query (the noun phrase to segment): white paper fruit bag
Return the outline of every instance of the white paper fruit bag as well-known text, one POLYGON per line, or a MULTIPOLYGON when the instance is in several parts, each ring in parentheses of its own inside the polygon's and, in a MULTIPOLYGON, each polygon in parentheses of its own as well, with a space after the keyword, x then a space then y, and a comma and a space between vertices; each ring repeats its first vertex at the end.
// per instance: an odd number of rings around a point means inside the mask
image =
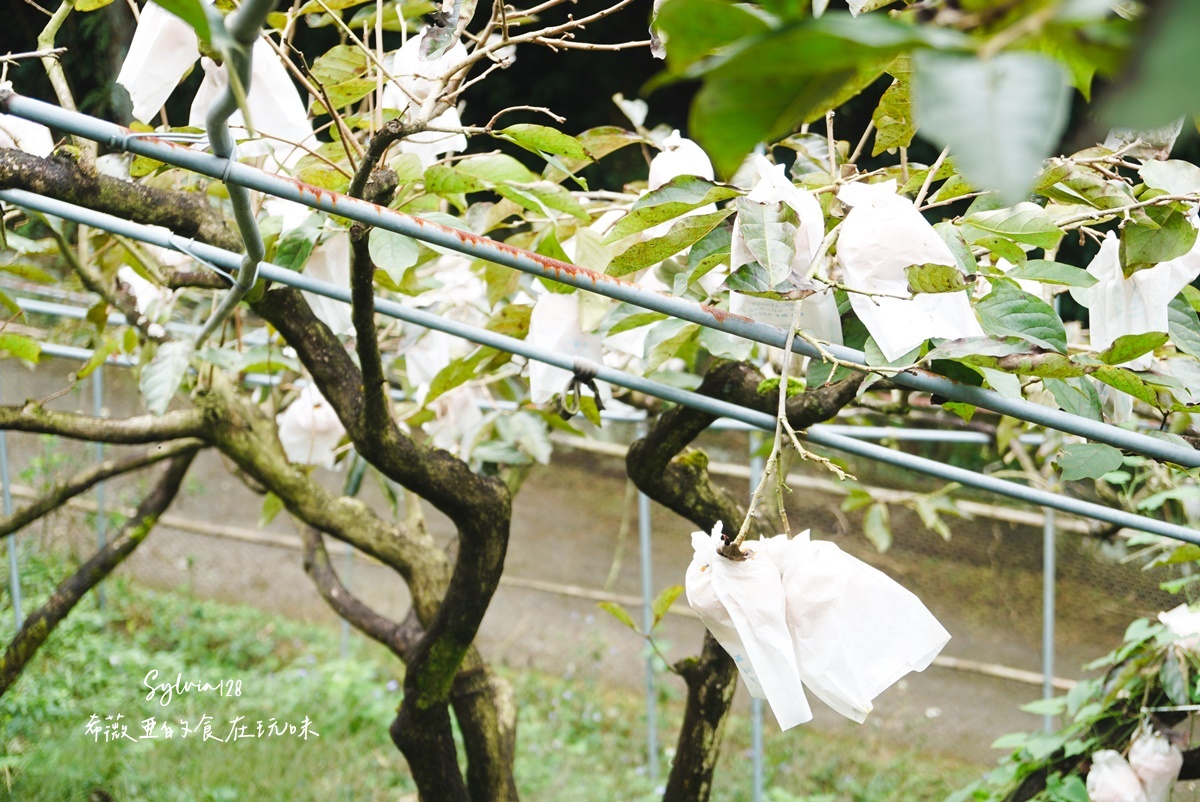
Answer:
POLYGON ((1090 802, 1148 802, 1141 781, 1120 753, 1113 750, 1100 750, 1092 755, 1092 764, 1086 779, 1086 786, 1090 802))
POLYGON ((1163 733, 1143 728, 1134 739, 1129 750, 1128 763, 1141 782, 1145 792, 1148 802, 1167 802, 1183 765, 1183 756, 1181 750, 1170 742, 1163 733))
POLYGON ((689 603, 715 638, 734 660, 752 696, 766 699, 783 730, 811 720, 812 716, 798 673, 787 625, 785 595, 778 568, 765 549, 755 544, 744 544, 745 561, 734 561, 718 555, 716 550, 722 545, 721 527, 719 523, 711 535, 701 532, 692 533, 694 558, 687 571, 685 586, 689 603))
POLYGON ((872 709, 872 700, 908 672, 925 670, 951 637, 915 595, 881 572, 826 541, 810 541, 807 530, 787 542, 784 550, 772 540, 771 552, 784 555, 779 566, 787 604, 787 618, 801 679, 826 705, 861 724, 872 709))

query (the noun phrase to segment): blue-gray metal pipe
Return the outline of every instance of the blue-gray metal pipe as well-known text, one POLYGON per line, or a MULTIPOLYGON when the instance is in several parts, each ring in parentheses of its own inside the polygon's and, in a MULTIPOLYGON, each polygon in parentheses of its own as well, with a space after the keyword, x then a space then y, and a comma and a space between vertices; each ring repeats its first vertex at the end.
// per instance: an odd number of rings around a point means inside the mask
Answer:
MULTIPOLYGON (((8 553, 10 598, 12 599, 15 631, 19 631, 23 623, 22 599, 20 575, 16 536, 15 532, 4 538, 8 553)), ((0 483, 2 483, 2 496, 3 510, 5 517, 11 516, 13 512, 10 469, 7 444, 7 432, 0 429, 0 483)), ((0 402, 4 401, 1 387, 0 389, 0 402)))
MULTIPOLYGON (((17 296, 13 298, 18 307, 25 312, 53 317, 80 320, 86 319, 89 312, 86 308, 72 305, 17 296)), ((176 322, 170 322, 164 327, 169 331, 174 331, 193 336, 200 331, 199 327, 184 323, 176 322)), ((107 323, 111 325, 124 326, 130 324, 124 313, 114 312, 107 315, 107 323)))
MULTIPOLYGON (((275 0, 248 0, 223 21, 233 44, 226 53, 227 86, 206 113, 206 130, 213 154, 231 164, 235 162, 236 145, 229 128, 229 119, 238 109, 238 99, 234 86, 239 84, 247 96, 250 88, 253 47, 268 14, 275 7, 275 0)), ((238 230, 243 240, 245 252, 234 283, 198 334, 195 343, 198 348, 223 324, 257 280, 257 265, 265 256, 265 247, 255 216, 249 192, 244 186, 228 183, 226 185, 238 230)))
MULTIPOLYGON (((96 506, 95 517, 95 529, 98 550, 103 550, 107 541, 107 527, 105 497, 105 482, 101 481, 96 484, 95 497, 96 506)), ((104 365, 100 364, 92 371, 92 390, 93 416, 97 418, 103 417, 104 375, 104 365)), ((104 462, 104 442, 96 441, 93 445, 95 459, 98 465, 104 462)), ((105 600, 103 584, 99 583, 96 588, 98 606, 103 609, 105 605, 105 600)))
MULTIPOLYGON (((652 292, 628 282, 519 249, 509 245, 315 187, 152 137, 134 136, 126 128, 12 93, 0 93, 0 111, 106 144, 112 148, 146 156, 233 184, 239 185, 472 256, 775 347, 785 347, 787 334, 782 329, 677 297, 652 292)), ((914 369, 890 377, 896 384, 961 402, 1186 467, 1200 467, 1200 450, 1053 409, 1024 399, 1006 398, 991 390, 965 385, 921 369, 914 369)), ((841 360, 865 364, 863 352, 830 344, 826 351, 841 360)), ((793 351, 813 358, 821 356, 815 348, 798 338, 793 341, 793 351)), ((226 265, 232 272, 240 265, 226 265)))
MULTIPOLYGON (((1012 498, 1025 503, 1200 545, 1200 532, 1182 526, 1037 489, 813 428, 806 431, 806 438, 811 443, 1012 498)), ((19 190, 0 190, 0 200, 174 250, 188 249, 220 267, 235 269, 240 257, 232 252, 186 240, 163 230, 138 224, 99 212, 19 190)), ((565 369, 573 372, 576 358, 567 354, 470 325, 386 299, 376 299, 376 310, 380 314, 565 369)), ((596 379, 722 417, 734 419, 766 431, 775 432, 775 417, 768 414, 598 365, 596 379)), ((260 264, 260 274, 265 279, 350 304, 350 290, 270 264, 260 264)))

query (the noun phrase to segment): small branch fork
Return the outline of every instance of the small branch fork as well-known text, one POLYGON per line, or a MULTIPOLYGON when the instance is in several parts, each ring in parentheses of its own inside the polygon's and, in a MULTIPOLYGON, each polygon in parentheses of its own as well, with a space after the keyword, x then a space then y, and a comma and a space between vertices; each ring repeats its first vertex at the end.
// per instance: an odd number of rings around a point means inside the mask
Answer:
MULTIPOLYGON (((796 430, 788 420, 787 405, 791 363, 794 356, 792 349, 794 338, 800 327, 801 315, 801 304, 794 301, 793 317, 789 329, 783 353, 777 398, 776 425, 772 448, 759 482, 753 492, 749 507, 734 540, 721 550, 721 554, 728 558, 738 560, 744 559, 740 548, 749 531, 751 521, 770 481, 774 480, 778 486, 778 509, 785 531, 791 533, 782 501, 783 475, 780 464, 785 436, 802 459, 811 460, 823 465, 841 480, 854 479, 829 459, 811 452, 804 448, 800 442, 796 430)), ((804 335, 807 341, 816 344, 808 335, 804 335)))

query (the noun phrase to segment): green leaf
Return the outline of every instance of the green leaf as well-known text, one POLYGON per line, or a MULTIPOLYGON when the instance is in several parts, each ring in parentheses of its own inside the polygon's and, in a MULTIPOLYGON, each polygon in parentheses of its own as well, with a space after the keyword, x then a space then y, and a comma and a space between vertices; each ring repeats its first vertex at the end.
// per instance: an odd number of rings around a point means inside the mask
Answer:
POLYGON ((1065 353, 1067 349, 1066 331, 1062 322, 1052 308, 1046 302, 1007 283, 1001 281, 991 293, 974 305, 984 330, 994 335, 1019 337, 1049 350, 1065 353))
POLYGON ((684 587, 680 585, 674 585, 664 589, 655 599, 652 604, 653 620, 652 630, 658 624, 666 614, 673 603, 684 591, 684 587))
POLYGON ((203 0, 156 0, 157 5, 180 18, 193 28, 199 38, 205 42, 211 42, 211 31, 203 0))
POLYGON ((969 241, 976 241, 985 237, 980 232, 995 235, 1021 243, 1045 249, 1056 248, 1063 237, 1063 232, 1042 208, 1030 203, 1019 203, 1014 208, 974 213, 962 221, 962 235, 969 241))
MULTIPOLYGON (((602 126, 582 132, 576 138, 587 152, 596 161, 623 147, 645 141, 642 136, 615 126, 602 126)), ((574 173, 592 162, 588 160, 571 159, 564 157, 556 163, 548 162, 543 172, 543 179, 554 182, 560 182, 569 176, 579 183, 580 179, 574 173)))
POLYGON ((1068 444, 1058 452, 1055 462, 1061 472, 1061 477, 1065 482, 1083 479, 1096 479, 1120 467, 1123 459, 1120 450, 1108 445, 1095 443, 1068 444))
POLYGON ((732 230, 731 226, 718 226, 694 244, 688 254, 688 284, 695 282, 721 264, 728 264, 731 248, 732 230))
POLYGON ((273 262, 277 265, 296 272, 301 272, 312 252, 321 232, 319 216, 311 215, 305 223, 287 233, 278 244, 273 262))
POLYGON ((1133 360, 1162 346, 1169 340, 1166 332, 1148 332, 1150 333, 1124 335, 1120 336, 1107 348, 1096 356, 1107 365, 1117 365, 1133 360))
POLYGON ((974 274, 977 270, 978 265, 970 247, 966 243, 958 227, 947 220, 934 225, 934 229, 949 248, 955 259, 956 264, 963 274, 968 275, 974 274))
POLYGON ((326 189, 336 192, 344 192, 349 186, 351 179, 339 170, 313 155, 307 154, 298 160, 296 178, 300 181, 322 189, 326 189))
POLYGON ((457 172, 491 184, 506 183, 516 183, 520 184, 536 182, 538 176, 513 157, 505 154, 495 153, 469 157, 456 162, 455 168, 457 172))
POLYGON ((604 242, 611 243, 633 234, 653 227, 711 203, 741 195, 742 191, 729 185, 721 184, 698 177, 685 175, 676 177, 658 189, 647 193, 635 202, 626 216, 621 219, 605 237, 604 242))
POLYGON ((1005 273, 1008 278, 1037 281, 1046 284, 1077 287, 1090 287, 1098 280, 1085 270, 1075 266, 1054 261, 1044 260, 1028 260, 1024 265, 1013 268, 1005 273))
POLYGON ((966 289, 967 285, 962 274, 956 266, 935 264, 912 265, 905 268, 909 290, 913 293, 938 293, 957 292, 966 289))
POLYGON ((146 407, 154 415, 161 415, 165 412, 170 401, 179 387, 188 369, 192 352, 191 343, 186 341, 169 341, 161 344, 152 361, 143 367, 139 383, 139 387, 146 407))
POLYGON ((1147 186, 1160 190, 1170 195, 1193 195, 1200 194, 1200 167, 1181 160, 1169 160, 1165 161, 1151 160, 1142 164, 1137 171, 1147 186))
POLYGON ((619 605, 614 602, 598 602, 598 607, 606 611, 620 622, 624 624, 634 631, 640 633, 637 626, 627 612, 619 605))
POLYGON ((312 75, 320 84, 328 86, 342 84, 355 79, 361 78, 367 73, 369 61, 366 54, 361 48, 345 45, 336 45, 318 58, 313 64, 311 70, 312 75))
POLYGON ((17 276, 26 281, 43 284, 51 284, 56 283, 58 279, 44 270, 34 265, 26 263, 12 263, 10 264, 0 265, 0 271, 10 273, 17 276))
POLYGON ((1122 74, 1126 77, 1100 113, 1109 127, 1147 129, 1164 125, 1181 116, 1200 112, 1200 84, 1192 81, 1179 81, 1179 76, 1200 74, 1200 51, 1195 46, 1195 31, 1200 29, 1200 4, 1189 2, 1176 2, 1157 7, 1151 15, 1132 55, 1132 62, 1123 66, 1122 74))
MULTIPOLYGON (((1187 501, 1200 501, 1200 486, 1194 485, 1178 486, 1154 494, 1140 501, 1137 505, 1138 510, 1144 512, 1152 512, 1157 510, 1168 500, 1187 501)), ((1173 550, 1171 558, 1165 562, 1169 563, 1190 562, 1200 560, 1200 545, 1192 544, 1185 544, 1173 550)))
MULTIPOLYGON (((1123 182, 1106 179, 1093 170, 1079 165, 1071 165, 1052 186, 1041 187, 1040 191, 1050 199, 1069 205, 1083 204, 1098 209, 1110 209, 1132 204, 1135 200, 1128 185, 1123 182)), ((1048 180, 1044 175, 1040 180, 1048 180)))
POLYGON ((608 266, 605 272, 611 276, 621 277, 658 263, 688 247, 709 233, 733 212, 730 208, 708 214, 688 216, 674 223, 666 235, 635 244, 614 258, 608 266))
POLYGON ((1098 392, 1092 383, 1084 377, 1067 379, 1043 378, 1043 385, 1053 396, 1061 409, 1075 415, 1097 421, 1103 420, 1101 403, 1098 392))
POLYGON ((913 114, 911 92, 911 62, 907 57, 900 57, 886 71, 895 79, 882 96, 872 116, 876 131, 872 155, 877 156, 884 151, 909 146, 917 129, 913 114))
POLYGON ((1124 272, 1127 277, 1138 270, 1180 257, 1189 252, 1197 240, 1197 230, 1191 223, 1184 212, 1171 206, 1159 207, 1146 207, 1145 212, 1158 225, 1157 229, 1147 225, 1126 225, 1121 233, 1120 257, 1124 272))
POLYGON ((1200 319, 1182 293, 1174 298, 1168 305, 1169 332, 1171 341, 1178 351, 1200 359, 1200 319))
MULTIPOLYGON (((667 318, 665 314, 657 312, 632 312, 621 317, 612 325, 605 330, 604 335, 608 336, 631 330, 663 320, 667 318)), ((623 309, 619 308, 614 311, 614 316, 623 309)))
POLYGON ((589 162, 593 160, 591 155, 576 138, 549 127, 535 124, 516 124, 492 133, 495 137, 504 139, 540 155, 549 154, 589 162))
POLYGON ((690 127, 721 175, 731 175, 757 143, 775 141, 791 134, 798 124, 818 118, 868 87, 901 54, 918 45, 953 46, 965 40, 961 35, 943 28, 910 25, 876 14, 853 20, 848 14, 830 13, 819 18, 788 23, 768 33, 739 40, 719 57, 697 63, 685 76, 705 79, 691 109, 690 127))
POLYGON ((667 50, 667 68, 678 75, 693 64, 740 39, 764 33, 770 29, 764 18, 749 7, 735 5, 723 0, 665 0, 655 16, 655 24, 664 39, 670 41, 667 50))
POLYGON ((740 267, 728 276, 723 285, 730 290, 747 295, 774 300, 793 300, 789 296, 812 289, 810 281, 802 280, 797 283, 791 279, 775 286, 770 284, 770 277, 766 269, 756 262, 751 262, 740 267))
POLYGON ((997 190, 1006 204, 1025 199, 1044 160, 1056 146, 1067 121, 1070 102, 1070 89, 1065 69, 1054 60, 1034 53, 1007 51, 983 60, 976 56, 926 50, 913 54, 915 117, 924 137, 943 147, 949 147, 961 172, 977 187, 997 190))
POLYGON ((90 12, 105 7, 114 1, 112 0, 75 0, 74 9, 80 12, 90 12))
POLYGON ((864 533, 880 553, 886 552, 892 543, 892 535, 890 527, 888 507, 882 503, 874 503, 867 510, 864 516, 864 533))
MULTIPOLYGON (((301 15, 318 14, 327 10, 332 11, 338 11, 360 5, 368 0, 322 0, 318 3, 317 0, 312 0, 301 6, 297 13, 301 15)), ((374 13, 374 7, 371 12, 374 13)))
MULTIPOLYGON (((354 79, 338 84, 325 84, 321 87, 335 110, 344 108, 361 100, 376 89, 376 82, 371 79, 365 78, 361 79, 354 79)), ((310 105, 310 114, 328 114, 323 98, 318 97, 313 99, 310 105)))
POLYGON ((371 258, 377 267, 385 272, 390 280, 396 285, 400 284, 407 269, 418 262, 419 251, 416 241, 409 237, 379 228, 374 228, 370 231, 368 247, 371 258))
POLYGON ((430 384, 430 388, 425 399, 425 406, 442 394, 457 387, 474 378, 481 362, 493 353, 494 349, 479 348, 467 357, 453 360, 439 371, 430 384))
POLYGON ((76 372, 76 379, 84 379, 107 360, 110 355, 119 352, 120 347, 115 341, 106 339, 100 346, 94 349, 92 354, 82 368, 76 372))
MULTIPOLYGON (((560 185, 547 181, 542 181, 518 187, 521 191, 536 199, 539 203, 550 209, 563 212, 570 215, 580 221, 586 223, 590 220, 589 215, 572 193, 560 185)), ((510 189, 518 189, 517 185, 510 185, 510 189)), ((503 188, 499 188, 500 193, 504 195, 503 188)))
POLYGON ((705 327, 700 330, 699 342, 702 347, 715 357, 739 361, 749 359, 754 347, 754 342, 744 338, 713 329, 705 327))
POLYGON ((265 496, 263 502, 258 523, 258 528, 262 529, 269 525, 283 509, 284 505, 282 499, 272 492, 268 492, 265 496))
POLYGON ((41 353, 40 345, 33 339, 24 335, 8 332, 0 332, 0 353, 4 353, 31 363, 35 364, 39 361, 41 353))
POLYGON ((647 375, 657 370, 669 359, 673 358, 696 334, 700 327, 696 324, 672 318, 655 325, 648 332, 645 345, 646 364, 645 371, 647 375))
POLYGON ((1170 701, 1176 705, 1188 705, 1192 703, 1189 693, 1188 669, 1183 656, 1168 650, 1159 673, 1159 679, 1163 689, 1170 701))
POLYGON ((794 238, 799 225, 798 213, 785 203, 759 203, 740 196, 735 202, 739 230, 748 250, 767 274, 767 282, 771 287, 775 287, 789 278, 796 255, 794 238))
POLYGON ((1067 699, 1064 695, 1047 699, 1041 699, 1021 705, 1019 708, 1021 711, 1037 715, 1049 716, 1060 715, 1066 713, 1067 699))
POLYGON ((1097 379, 1154 407, 1159 407, 1158 394, 1147 382, 1135 373, 1123 368, 1106 366, 1096 369, 1092 375, 1097 379))

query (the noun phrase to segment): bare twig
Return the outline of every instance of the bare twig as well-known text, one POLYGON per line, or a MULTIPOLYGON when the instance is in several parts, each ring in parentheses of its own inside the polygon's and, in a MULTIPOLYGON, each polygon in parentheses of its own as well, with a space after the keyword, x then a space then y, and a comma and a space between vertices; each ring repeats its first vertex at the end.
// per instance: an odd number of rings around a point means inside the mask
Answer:
POLYGON ((943 164, 949 153, 949 148, 944 148, 930 167, 919 191, 914 201, 915 206, 920 207, 933 181, 936 174, 943 164))
POLYGON ((21 60, 34 58, 43 59, 56 59, 62 54, 68 51, 66 47, 54 47, 52 48, 16 53, 9 53, 0 57, 0 63, 14 63, 21 60))
POLYGON ((521 105, 506 108, 497 112, 482 129, 479 129, 481 133, 490 133, 494 128, 497 121, 502 115, 513 112, 522 110, 536 112, 544 114, 550 117, 560 124, 565 123, 566 119, 559 115, 544 107, 521 105))
POLYGON ((857 164, 858 157, 860 157, 871 134, 875 129, 873 120, 869 121, 861 137, 854 150, 848 159, 848 163, 853 164, 857 164))

